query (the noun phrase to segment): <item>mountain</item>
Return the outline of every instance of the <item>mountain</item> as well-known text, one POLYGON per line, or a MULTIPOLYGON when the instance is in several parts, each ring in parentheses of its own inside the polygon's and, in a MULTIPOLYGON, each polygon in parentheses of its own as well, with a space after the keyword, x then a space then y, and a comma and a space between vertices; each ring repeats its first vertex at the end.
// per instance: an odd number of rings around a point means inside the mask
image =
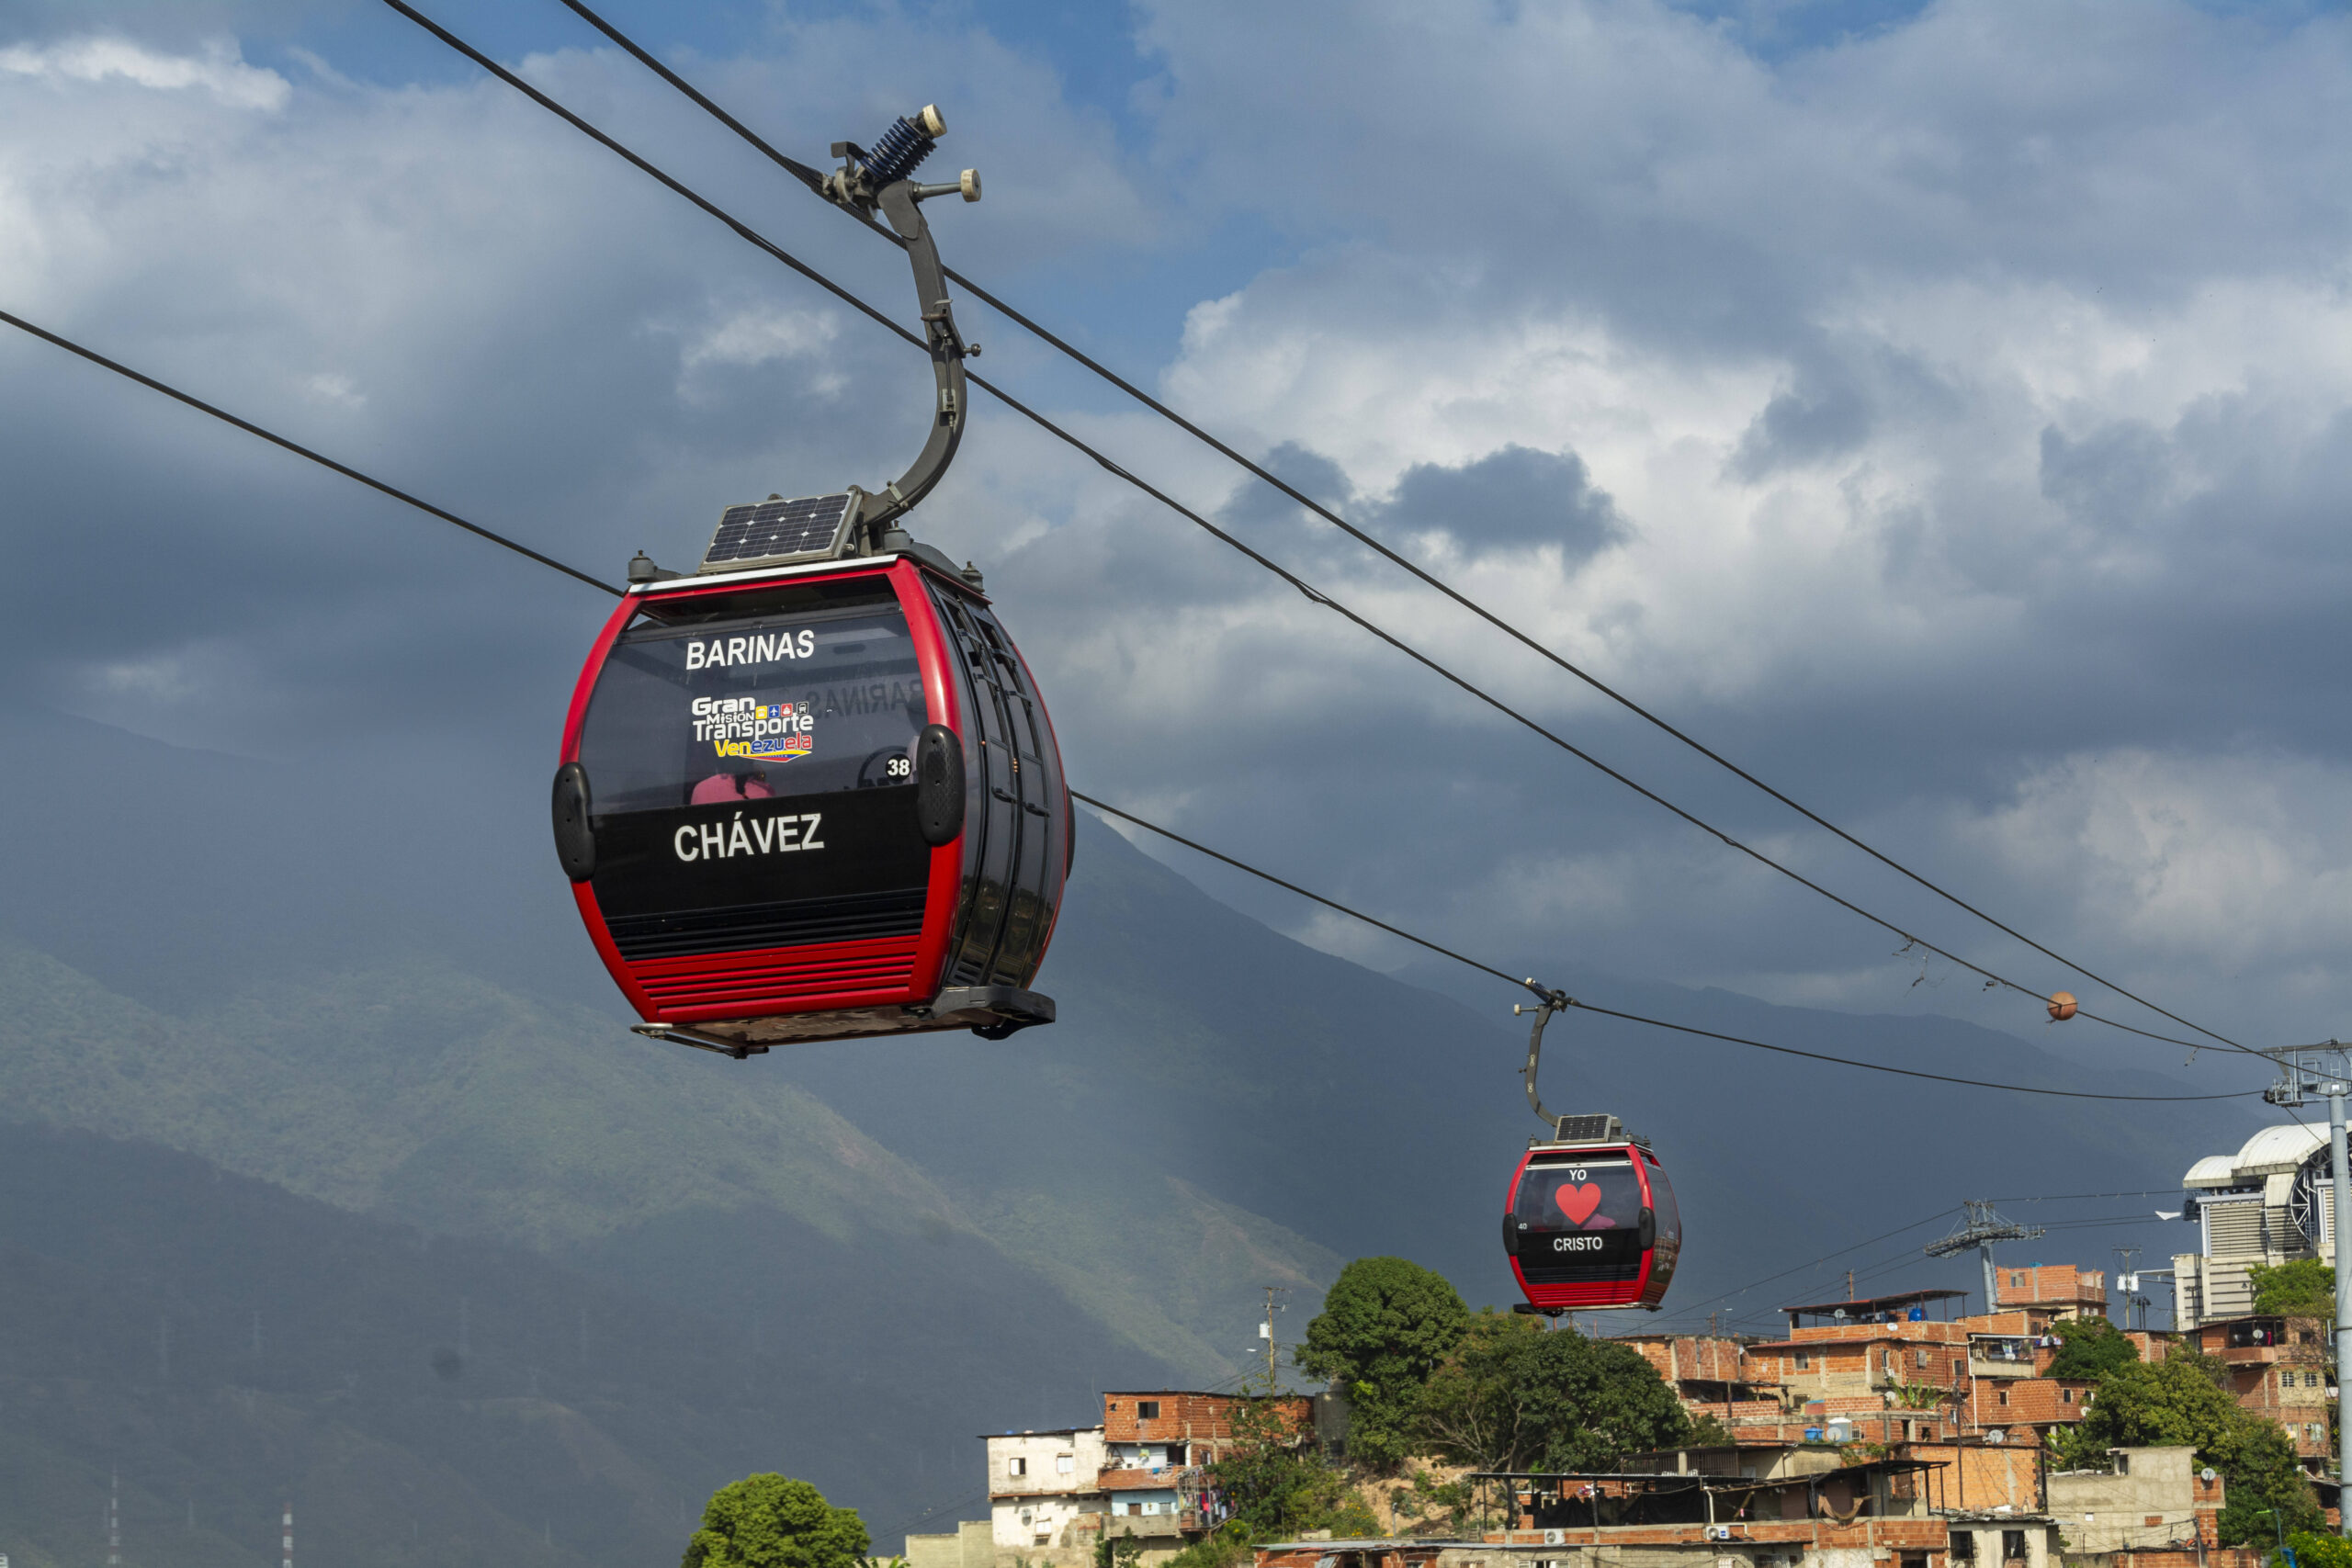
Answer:
MULTIPOLYGON (((826 1393, 815 1427, 771 1427, 768 1465, 797 1465, 884 1529, 937 1506, 944 1520, 979 1490, 975 1432, 1084 1420, 1103 1386, 1216 1382, 1240 1369, 1268 1284, 1288 1287, 1290 1340, 1346 1258, 1396 1252, 1446 1271, 1474 1304, 1512 1299, 1494 1231, 1506 1178, 1529 1133, 1508 987, 1447 996, 1309 949, 1234 912, 1090 818, 1042 988, 1057 997, 1062 1022, 992 1044, 962 1035, 805 1047, 741 1064, 639 1041, 576 928, 545 841, 544 785, 492 757, 457 782, 411 761, 347 759, 325 773, 174 749, 70 718, 0 711, 0 814, 20 827, 0 897, 0 1103, 7 1116, 171 1148, 373 1222, 526 1253, 650 1314, 691 1314, 717 1354, 775 1358, 782 1378, 826 1393)), ((2243 1102, 2137 1104, 2021 1097, 1867 1074, 1575 1013, 1553 1025, 1544 1087, 1555 1106, 1613 1110, 1656 1140, 1681 1194, 1687 1254, 1664 1323, 1718 1306, 1758 1327, 1781 1302, 1831 1293, 1838 1271, 1973 1289, 1973 1267, 1917 1255, 1960 1198, 2168 1189, 2190 1157, 2237 1144, 2258 1122, 2243 1102), (1875 1252, 1821 1258, 1906 1225, 1875 1252)), ((1734 995, 1565 975, 1589 1000, 1795 1047, 2048 1088, 2177 1095, 2192 1088, 2158 1072, 2114 1073, 1966 1022, 1781 1009, 1734 995)), ((2096 1262, 2112 1239, 2171 1246, 2154 1221, 2064 1233, 2042 1255, 2096 1262)))
POLYGON ((304 1557, 360 1566, 497 1562, 545 1568, 669 1561, 710 1490, 754 1469, 780 1468, 846 1495, 907 1463, 896 1433, 871 1414, 923 1399, 867 1358, 796 1355, 770 1326, 673 1307, 607 1287, 517 1246, 454 1239, 360 1215, 153 1145, 15 1124, 0 1133, 0 1550, 36 1568, 97 1562, 107 1495, 119 1475, 125 1562, 247 1568, 276 1561, 280 1505, 293 1501, 304 1557))

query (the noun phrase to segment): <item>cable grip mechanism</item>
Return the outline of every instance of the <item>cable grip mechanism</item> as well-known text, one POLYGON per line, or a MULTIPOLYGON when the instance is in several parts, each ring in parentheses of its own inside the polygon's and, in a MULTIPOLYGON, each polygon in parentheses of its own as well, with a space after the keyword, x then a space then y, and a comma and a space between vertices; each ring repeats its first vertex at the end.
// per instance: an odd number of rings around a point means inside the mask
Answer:
POLYGON ((967 169, 952 183, 919 185, 910 177, 947 130, 937 106, 927 106, 914 114, 896 118, 868 151, 853 142, 835 142, 831 149, 842 164, 821 182, 821 194, 869 221, 878 213, 904 247, 912 269, 926 348, 932 360, 935 384, 934 413, 926 443, 907 471, 876 492, 850 485, 859 516, 851 533, 863 548, 905 548, 911 543, 895 521, 917 505, 941 480, 961 441, 968 409, 964 359, 977 349, 964 342, 954 320, 943 265, 920 203, 941 196, 958 195, 967 203, 981 198, 978 171, 967 169))
POLYGON ((1521 1071, 1528 1101, 1537 1116, 1552 1129, 1554 1142, 1593 1141, 1619 1135, 1618 1118, 1607 1113, 1554 1113, 1541 1102, 1537 1081, 1544 1031, 1554 1016, 1577 1004, 1566 992, 1543 987, 1531 977, 1522 982, 1539 999, 1535 1004, 1514 1004, 1513 1016, 1533 1013, 1527 1056, 1521 1071))

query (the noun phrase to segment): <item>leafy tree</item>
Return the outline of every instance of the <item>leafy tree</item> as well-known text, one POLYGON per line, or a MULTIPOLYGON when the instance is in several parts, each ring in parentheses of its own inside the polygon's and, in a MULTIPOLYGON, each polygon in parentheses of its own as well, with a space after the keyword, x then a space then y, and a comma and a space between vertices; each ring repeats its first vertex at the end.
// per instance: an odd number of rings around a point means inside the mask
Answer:
POLYGON ((1297 1429, 1281 1401, 1255 1398, 1236 1408, 1232 1420, 1235 1439, 1208 1468, 1209 1475, 1232 1509, 1232 1539, 1275 1540, 1310 1529, 1329 1529, 1340 1534, 1361 1536, 1376 1532, 1378 1523, 1366 1504, 1311 1443, 1311 1434, 1297 1429))
POLYGON ((1348 1458, 1367 1468, 1385 1470, 1406 1457, 1414 1416, 1427 1381, 1460 1342, 1470 1316, 1458 1293, 1443 1277, 1398 1257, 1359 1258, 1345 1267, 1325 1298, 1323 1310, 1308 1325, 1295 1361, 1300 1368, 1346 1394, 1350 1407, 1348 1458))
POLYGON ((2335 1285, 2332 1269, 2317 1259, 2306 1258, 2275 1267, 2257 1264, 2248 1265, 2248 1275, 2255 1288, 2254 1312, 2260 1314, 2319 1317, 2332 1321, 2335 1312, 2335 1285))
POLYGON ((1139 1538, 1129 1535, 1113 1537, 1107 1535, 1097 1542, 1094 1551, 1094 1568, 1134 1568, 1142 1552, 1143 1543, 1139 1538))
POLYGON ((2352 1568, 2352 1542, 2337 1535, 2299 1531, 2287 1537, 2300 1568, 2352 1568))
POLYGON ((1736 1435, 1724 1423, 1711 1414, 1702 1414, 1692 1420, 1690 1429, 1685 1441, 1690 1447, 1711 1447, 1732 1446, 1736 1442, 1736 1435))
POLYGON ((2271 1539, 2272 1525, 2259 1510, 2277 1509, 2289 1530, 2316 1529, 2324 1522, 2315 1497, 2297 1461, 2292 1442, 2278 1424, 2241 1408, 2228 1391, 2224 1363, 2178 1349, 2161 1362, 2127 1362, 2100 1378, 2086 1417, 2075 1431, 2059 1436, 2054 1444, 2061 1462, 2071 1468, 2104 1467, 2108 1448, 2186 1444, 2224 1477, 2228 1500, 2217 1522, 2224 1546, 2271 1539))
POLYGON ((855 1510, 832 1507, 813 1484, 772 1473, 760 1473, 734 1482, 713 1495, 685 1551, 681 1568, 858 1568, 871 1544, 868 1532, 855 1510))
POLYGON ((1461 1346, 1428 1383, 1416 1432, 1426 1447, 1449 1461, 1487 1470, 1549 1471, 1607 1470, 1625 1454, 1685 1445, 1692 1429, 1688 1415, 1648 1361, 1633 1349, 1568 1330, 1547 1330, 1534 1319, 1488 1311, 1472 1319, 1461 1346))
POLYGON ((2104 1316, 2063 1319, 2053 1325, 2053 1330, 2063 1343, 2044 1375, 2048 1377, 2096 1381, 2113 1370, 2141 1359, 2138 1347, 2104 1316))

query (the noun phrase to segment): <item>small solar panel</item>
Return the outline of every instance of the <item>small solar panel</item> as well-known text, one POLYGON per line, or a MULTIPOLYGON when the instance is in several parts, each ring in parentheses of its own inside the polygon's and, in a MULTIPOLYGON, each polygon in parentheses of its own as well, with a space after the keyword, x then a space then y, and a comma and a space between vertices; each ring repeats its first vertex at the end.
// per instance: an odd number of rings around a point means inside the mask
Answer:
POLYGON ((1620 1125, 1615 1115, 1604 1114, 1565 1115, 1558 1119, 1558 1140, 1564 1142, 1601 1141, 1620 1135, 1620 1125))
POLYGON ((702 563, 704 570, 775 558, 830 553, 836 547, 853 500, 847 492, 727 507, 702 563))

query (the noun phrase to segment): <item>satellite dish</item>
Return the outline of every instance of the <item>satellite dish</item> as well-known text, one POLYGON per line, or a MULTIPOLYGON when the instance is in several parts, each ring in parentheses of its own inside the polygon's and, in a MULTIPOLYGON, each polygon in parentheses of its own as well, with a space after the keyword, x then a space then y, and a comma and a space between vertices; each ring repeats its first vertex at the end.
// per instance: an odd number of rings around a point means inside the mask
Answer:
POLYGON ((2003 1430, 1996 1428, 1985 1433, 1984 1441, 1988 1444, 2000 1444, 2006 1442, 2006 1434, 2003 1430))
POLYGON ((2210 1486, 2217 1478, 2217 1472, 2211 1467, 2206 1467, 2199 1472, 2199 1480, 2210 1486))

